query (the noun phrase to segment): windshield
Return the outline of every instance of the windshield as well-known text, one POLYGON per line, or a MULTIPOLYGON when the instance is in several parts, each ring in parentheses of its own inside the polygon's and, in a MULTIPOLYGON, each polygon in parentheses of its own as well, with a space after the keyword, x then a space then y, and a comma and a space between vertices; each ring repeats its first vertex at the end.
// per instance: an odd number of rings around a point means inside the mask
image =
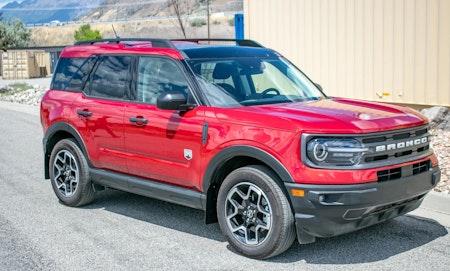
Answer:
POLYGON ((325 95, 300 71, 296 67, 286 60, 282 58, 236 58, 234 59, 227 59, 213 60, 209 59, 191 60, 189 64, 196 74, 198 82, 210 104, 219 107, 232 107, 281 103, 300 102, 323 99, 325 95))

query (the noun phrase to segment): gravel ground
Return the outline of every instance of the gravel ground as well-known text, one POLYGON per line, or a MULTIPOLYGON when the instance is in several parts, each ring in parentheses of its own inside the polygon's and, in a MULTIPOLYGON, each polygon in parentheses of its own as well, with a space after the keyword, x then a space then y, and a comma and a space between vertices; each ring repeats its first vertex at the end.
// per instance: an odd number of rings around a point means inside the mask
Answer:
MULTIPOLYGON (((46 89, 48 89, 50 84, 51 78, 47 76, 46 78, 42 78, 22 80, 1 80, 0 78, 0 100, 5 101, 38 106, 43 95, 46 89), (13 95, 3 96, 1 93, 9 88, 9 85, 14 83, 26 83, 33 87, 30 89, 13 95)), ((440 167, 442 171, 441 181, 435 189, 435 191, 442 192, 450 195, 450 130, 442 130, 436 129, 431 131, 432 135, 432 142, 431 144, 439 160, 440 167)))
POLYGON ((446 130, 432 130, 432 146, 438 158, 440 167, 442 172, 441 179, 440 183, 436 186, 435 191, 442 192, 450 195, 450 153, 449 154, 450 146, 450 131, 446 130))

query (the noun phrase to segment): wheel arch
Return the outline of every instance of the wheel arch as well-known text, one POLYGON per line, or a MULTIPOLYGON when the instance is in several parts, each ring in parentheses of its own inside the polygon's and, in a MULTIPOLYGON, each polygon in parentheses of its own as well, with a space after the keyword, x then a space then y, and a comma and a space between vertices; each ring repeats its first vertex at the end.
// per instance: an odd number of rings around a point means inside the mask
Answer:
MULTIPOLYGON (((294 181, 291 175, 281 162, 272 155, 265 151, 255 147, 241 145, 229 147, 221 151, 211 160, 206 169, 203 180, 203 190, 206 194, 205 221, 208 224, 217 222, 217 214, 216 209, 217 195, 222 182, 229 173, 238 168, 249 165, 262 165, 266 166, 274 172, 279 178, 281 182, 294 182, 294 181)), ((286 189, 282 183, 279 183, 281 189, 286 192, 286 189)))
POLYGON ((88 158, 87 151, 84 143, 81 137, 76 130, 76 129, 69 124, 64 122, 57 122, 50 126, 45 135, 43 140, 44 156, 44 174, 46 179, 50 179, 49 168, 49 164, 51 153, 54 147, 60 140, 68 138, 74 138, 85 156, 89 166, 92 166, 88 158))

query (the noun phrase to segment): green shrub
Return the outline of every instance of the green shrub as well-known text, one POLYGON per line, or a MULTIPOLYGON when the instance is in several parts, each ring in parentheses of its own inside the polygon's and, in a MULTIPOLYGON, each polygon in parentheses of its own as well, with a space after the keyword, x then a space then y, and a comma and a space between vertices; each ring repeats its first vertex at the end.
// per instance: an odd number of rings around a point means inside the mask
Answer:
POLYGON ((20 92, 30 89, 34 88, 33 87, 25 83, 13 83, 4 88, 0 88, 0 96, 6 96, 14 94, 20 92))
POLYGON ((194 18, 196 19, 191 19, 190 22, 189 21, 191 27, 199 27, 203 26, 207 24, 206 19, 198 18, 194 18))
POLYGON ((19 92, 23 91, 34 88, 30 85, 26 83, 15 83, 8 85, 16 91, 19 92))
POLYGON ((76 30, 74 34, 74 38, 76 42, 80 41, 89 40, 101 39, 103 38, 99 31, 99 30, 92 30, 90 24, 84 24, 77 30, 76 30))

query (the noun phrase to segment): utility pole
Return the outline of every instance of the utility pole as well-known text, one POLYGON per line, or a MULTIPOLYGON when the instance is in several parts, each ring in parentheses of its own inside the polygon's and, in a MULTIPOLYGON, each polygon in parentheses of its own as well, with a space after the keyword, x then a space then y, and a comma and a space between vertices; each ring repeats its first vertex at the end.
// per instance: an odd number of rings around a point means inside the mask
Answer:
POLYGON ((209 3, 210 5, 210 0, 206 0, 207 4, 207 29, 208 33, 207 34, 209 40, 210 38, 210 7, 209 3))

